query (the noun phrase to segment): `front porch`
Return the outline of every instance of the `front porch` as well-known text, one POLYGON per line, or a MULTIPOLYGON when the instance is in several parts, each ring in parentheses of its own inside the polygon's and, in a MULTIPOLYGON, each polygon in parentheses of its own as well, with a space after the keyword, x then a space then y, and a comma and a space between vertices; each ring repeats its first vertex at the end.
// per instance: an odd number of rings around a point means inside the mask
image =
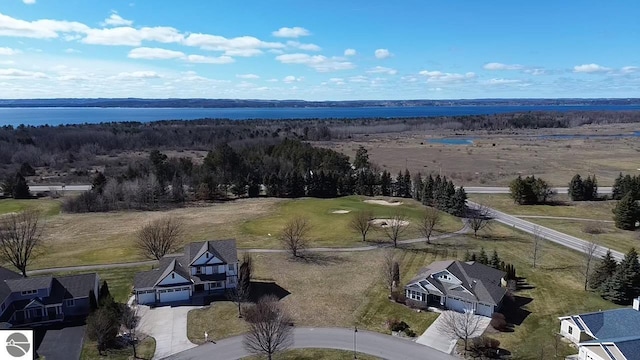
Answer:
POLYGON ((15 311, 11 319, 11 323, 15 325, 40 324, 63 321, 64 319, 64 315, 61 305, 46 306, 33 306, 40 303, 33 301, 27 308, 15 311))

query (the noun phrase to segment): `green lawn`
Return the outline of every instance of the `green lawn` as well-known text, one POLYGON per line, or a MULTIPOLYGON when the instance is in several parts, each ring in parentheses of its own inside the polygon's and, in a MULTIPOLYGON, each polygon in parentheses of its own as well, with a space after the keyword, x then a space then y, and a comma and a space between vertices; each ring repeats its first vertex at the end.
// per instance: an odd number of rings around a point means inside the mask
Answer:
MULTIPOLYGON (((133 349, 130 347, 119 349, 108 349, 101 357, 98 353, 95 342, 87 339, 85 339, 80 359, 83 360, 93 360, 97 359, 112 360, 129 360, 133 358, 133 349)), ((137 355, 137 359, 151 360, 155 351, 156 344, 154 338, 150 337, 145 337, 138 345, 136 349, 137 355)))
POLYGON ((615 206, 615 201, 574 202, 570 201, 567 195, 563 194, 556 196, 557 200, 561 201, 563 205, 519 205, 513 202, 508 194, 470 194, 469 199, 512 215, 535 215, 565 217, 580 218, 600 220, 612 220, 613 215, 612 210, 615 206))
POLYGON ((0 199, 0 214, 4 214, 23 211, 26 210, 36 210, 41 211, 43 215, 48 216, 56 215, 60 213, 61 203, 59 200, 45 199, 14 200, 15 199, 0 199))
MULTIPOLYGON (((349 351, 328 349, 294 349, 296 350, 291 350, 281 353, 275 354, 273 357, 274 360, 314 360, 318 359, 327 360, 334 360, 353 359, 353 352, 349 351)), ((368 360, 376 360, 380 358, 364 354, 357 352, 357 359, 368 360)), ((263 356, 252 356, 244 358, 244 360, 256 360, 267 359, 263 356)))
POLYGON ((120 268, 92 271, 66 272, 62 273, 54 273, 54 275, 64 275, 88 273, 97 272, 100 278, 101 286, 103 281, 107 281, 109 287, 109 291, 117 302, 126 302, 131 295, 133 280, 135 273, 142 271, 150 270, 151 266, 144 266, 140 267, 120 268))
POLYGON ((190 341, 199 344, 204 343, 204 331, 208 333, 209 339, 214 341, 220 339, 241 334, 247 330, 247 326, 245 322, 242 318, 238 318, 238 312, 236 304, 228 301, 221 301, 212 303, 212 306, 206 308, 193 310, 188 313, 188 323, 187 334, 190 341))
POLYGON ((631 247, 640 248, 640 241, 636 232, 623 230, 616 228, 613 223, 587 223, 582 221, 578 221, 551 219, 537 219, 534 218, 526 220, 582 239, 593 242, 606 247, 626 253, 631 247), (596 225, 602 229, 603 234, 590 234, 584 231, 586 225, 596 225))
MULTIPOLYGON (((309 221, 311 226, 310 237, 311 246, 327 246, 331 247, 350 246, 358 246, 362 244, 361 235, 349 229, 349 223, 354 213, 363 210, 371 210, 376 218, 391 218, 396 211, 401 211, 406 214, 410 223, 409 228, 402 234, 401 239, 407 239, 421 237, 416 225, 421 216, 424 206, 418 202, 410 199, 391 198, 390 201, 402 201, 402 206, 391 206, 365 203, 364 200, 377 199, 358 196, 350 196, 341 198, 329 199, 316 199, 310 198, 296 199, 279 203, 273 212, 259 218, 245 221, 240 228, 242 233, 248 236, 243 241, 243 247, 280 247, 277 237, 288 220, 296 216, 306 217, 309 221), (346 214, 332 213, 339 210, 350 211, 346 214)), ((458 230, 463 226, 458 218, 443 213, 441 225, 436 229, 440 232, 452 232, 458 230)), ((388 241, 384 233, 380 231, 371 231, 367 236, 367 240, 377 241, 381 240, 388 241)))

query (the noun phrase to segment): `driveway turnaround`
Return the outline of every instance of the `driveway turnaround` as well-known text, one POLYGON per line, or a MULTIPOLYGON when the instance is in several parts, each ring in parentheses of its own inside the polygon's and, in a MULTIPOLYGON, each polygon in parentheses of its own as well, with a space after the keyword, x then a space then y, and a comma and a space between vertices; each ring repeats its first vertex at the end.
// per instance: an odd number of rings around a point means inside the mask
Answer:
POLYGON ((156 349, 153 359, 161 359, 188 349, 195 347, 196 345, 190 342, 187 337, 187 313, 192 310, 200 307, 193 306, 166 306, 153 308, 143 305, 138 305, 140 314, 140 322, 138 330, 155 338, 156 342, 156 349))
MULTIPOLYGON (((448 354, 452 353, 458 340, 457 338, 440 330, 443 317, 439 316, 432 324, 416 341, 418 343, 448 354)), ((491 318, 476 315, 479 321, 479 327, 470 338, 481 336, 489 325, 491 318)))
POLYGON ((77 360, 80 358, 85 331, 85 325, 71 325, 61 328, 59 324, 47 327, 37 327, 34 332, 36 344, 36 351, 39 356, 51 360, 77 360))
MULTIPOLYGON (((414 360, 422 359, 437 360, 450 360, 457 359, 452 356, 419 344, 409 340, 359 329, 355 336, 355 346, 358 353, 364 353, 385 359, 414 360)), ((354 351, 354 329, 338 328, 294 328, 294 341, 292 349, 303 348, 323 348, 354 351)), ((222 359, 236 360, 251 355, 244 349, 242 344, 243 336, 237 336, 221 340, 216 343, 208 343, 166 358, 171 360, 222 359)))

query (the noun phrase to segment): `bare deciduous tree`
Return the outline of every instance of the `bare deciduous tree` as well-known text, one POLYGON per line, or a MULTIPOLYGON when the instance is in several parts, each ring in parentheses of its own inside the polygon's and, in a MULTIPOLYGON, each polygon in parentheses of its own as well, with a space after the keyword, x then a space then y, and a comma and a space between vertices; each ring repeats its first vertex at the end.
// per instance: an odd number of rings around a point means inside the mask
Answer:
POLYGON ((588 242, 583 245, 583 274, 585 278, 584 283, 584 290, 587 291, 588 287, 589 278, 591 274, 593 263, 595 259, 595 252, 597 251, 598 245, 593 242, 588 242))
POLYGON ((384 282, 385 287, 389 288, 390 294, 394 289, 394 282, 395 278, 394 274, 394 263, 398 263, 395 260, 394 251, 390 249, 386 249, 383 255, 383 259, 381 271, 382 273, 382 278, 384 282))
POLYGON ((440 316, 438 326, 438 330, 441 332, 464 341, 465 356, 468 349, 468 340, 473 337, 476 332, 480 329, 479 317, 471 311, 465 311, 464 313, 460 313, 453 311, 445 311, 440 316))
POLYGON ((136 305, 131 307, 127 306, 123 306, 122 317, 121 322, 124 327, 127 331, 129 335, 129 342, 133 348, 133 358, 137 360, 137 354, 136 350, 137 340, 136 330, 139 323, 140 319, 138 308, 136 305))
POLYGON ((397 211, 391 218, 387 219, 387 224, 381 227, 381 228, 389 239, 393 242, 394 247, 397 247, 397 242, 401 235, 406 231, 408 227, 408 223, 406 214, 401 211, 397 211))
POLYGON ((542 255, 543 239, 541 235, 541 231, 538 226, 534 226, 532 234, 532 250, 531 254, 532 266, 535 270, 537 264, 539 261, 542 255))
POLYGON ((30 210, 4 216, 0 222, 0 258, 5 262, 10 263, 14 266, 26 277, 26 269, 29 264, 37 254, 37 250, 42 244, 41 236, 43 231, 44 225, 40 220, 40 216, 39 212, 30 210))
POLYGON ((291 346, 293 339, 291 323, 291 318, 275 296, 270 295, 260 299, 256 305, 247 310, 245 317, 249 326, 249 330, 245 335, 243 343, 246 350, 252 353, 260 355, 265 355, 271 360, 274 353, 284 350, 291 346))
POLYGON ((285 224, 281 234, 281 240, 286 249, 288 249, 294 257, 299 257, 301 252, 307 247, 308 240, 307 235, 310 230, 310 226, 307 219, 303 217, 295 217, 285 224))
POLYGON ((349 225, 351 229, 355 232, 359 233, 362 237, 362 241, 366 241, 366 236, 372 226, 371 221, 374 217, 372 211, 364 210, 354 213, 349 225))
POLYGON ((181 238, 183 231, 183 224, 179 219, 172 217, 165 217, 150 222, 142 227, 137 234, 136 247, 146 256, 158 260, 167 254, 178 250, 182 243, 181 238))
POLYGON ((476 238, 478 232, 484 229, 489 229, 491 225, 491 220, 492 220, 490 208, 482 204, 478 204, 478 205, 468 209, 466 215, 467 223, 473 232, 476 238))
POLYGON ((242 317, 242 304, 249 301, 251 293, 251 275, 253 267, 252 262, 252 256, 248 253, 244 253, 239 269, 238 276, 238 281, 235 288, 228 289, 227 298, 237 304, 238 308, 238 317, 242 317))
POLYGON ((431 207, 427 207, 423 213, 421 221, 418 225, 419 229, 422 234, 427 240, 427 244, 431 243, 430 242, 430 238, 434 231, 436 226, 440 223, 441 219, 441 215, 440 211, 435 208, 431 207))

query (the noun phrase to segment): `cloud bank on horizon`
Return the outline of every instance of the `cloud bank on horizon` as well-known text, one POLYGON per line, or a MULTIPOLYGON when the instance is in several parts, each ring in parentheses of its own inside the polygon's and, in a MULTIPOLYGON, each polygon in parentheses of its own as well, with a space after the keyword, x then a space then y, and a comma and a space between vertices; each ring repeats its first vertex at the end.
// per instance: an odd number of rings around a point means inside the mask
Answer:
POLYGON ((589 6, 576 7, 547 0, 524 5, 502 0, 487 5, 470 0, 453 3, 351 1, 347 4, 333 0, 315 4, 277 0, 266 2, 255 0, 241 3, 158 3, 151 0, 110 1, 88 0, 72 4, 62 0, 5 0, 0 11, 0 98, 109 97, 302 99, 306 100, 570 97, 637 97, 640 86, 640 48, 633 46, 640 34, 640 24, 634 17, 640 10, 640 2, 621 0, 615 7, 624 11, 611 11, 607 2, 588 0, 589 6))

